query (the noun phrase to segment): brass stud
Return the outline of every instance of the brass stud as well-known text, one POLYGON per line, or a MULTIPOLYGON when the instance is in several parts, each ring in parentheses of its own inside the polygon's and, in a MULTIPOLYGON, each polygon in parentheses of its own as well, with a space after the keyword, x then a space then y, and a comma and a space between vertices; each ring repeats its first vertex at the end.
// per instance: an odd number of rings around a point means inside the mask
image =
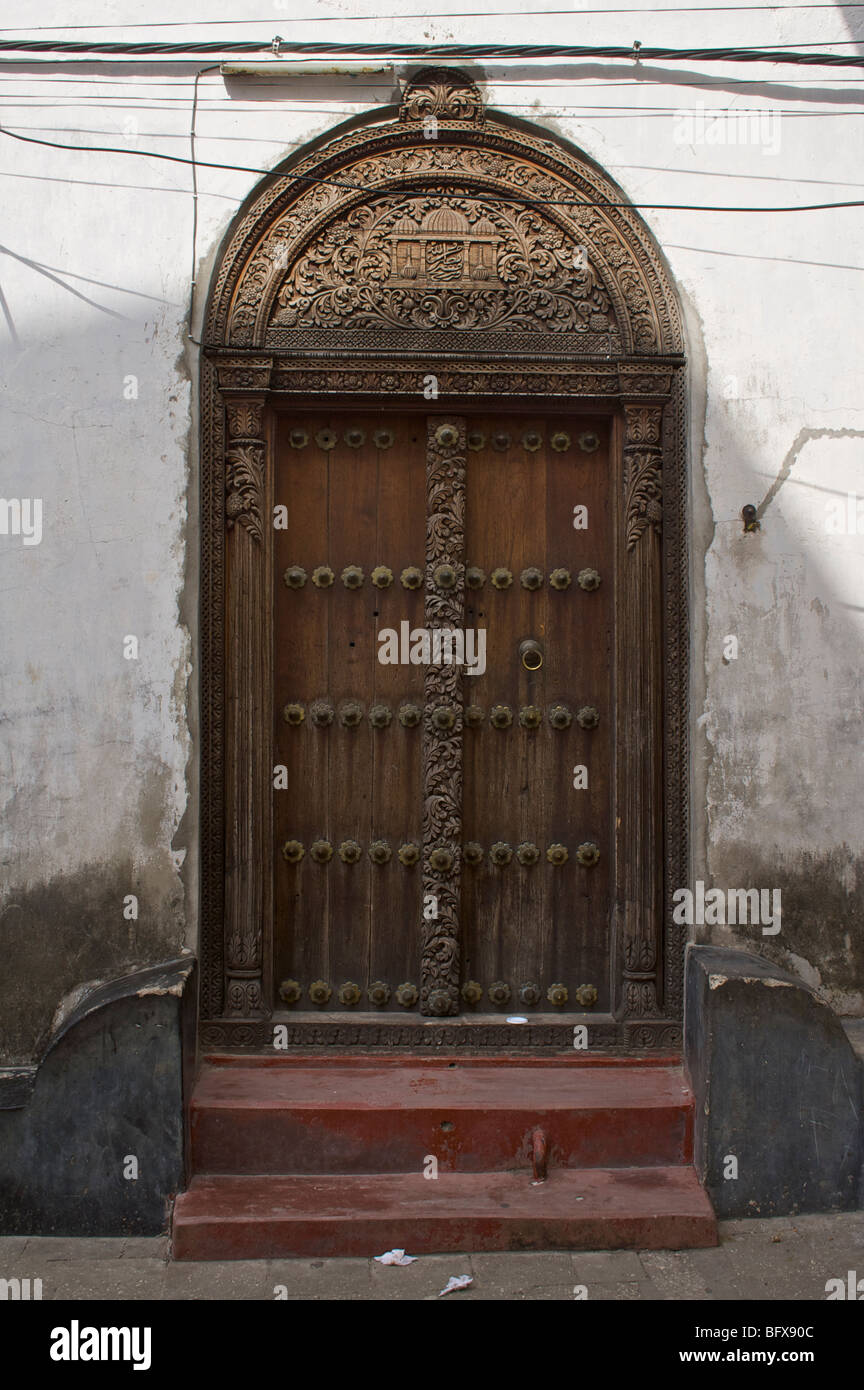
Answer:
POLYGON ((355 701, 349 701, 342 706, 339 716, 340 724, 346 728, 356 728, 361 722, 363 715, 363 709, 362 705, 355 701))
POLYGON ((408 867, 415 865, 420 860, 420 849, 414 842, 409 842, 402 845, 398 851, 398 858, 402 865, 408 867))
POLYGON ((561 866, 567 862, 569 858, 569 853, 565 846, 557 843, 552 845, 547 849, 546 856, 548 862, 554 866, 561 866))
POLYGON ((371 581, 374 586, 380 589, 386 589, 392 585, 394 578, 393 571, 386 566, 378 566, 372 572, 371 577, 371 581))
POLYGON ((346 1006, 352 1006, 358 1003, 361 998, 361 991, 359 986, 353 982, 345 982, 340 987, 338 991, 339 1002, 346 1006))
POLYGON ((528 431, 523 435, 522 442, 524 448, 530 452, 536 452, 542 446, 542 435, 535 431, 528 431))
POLYGON ((524 1005, 535 1005, 540 1001, 541 995, 541 991, 539 986, 532 982, 528 982, 521 985, 518 992, 520 1000, 524 1005))
POLYGON ((569 588, 572 582, 572 577, 569 571, 565 568, 556 568, 550 573, 549 580, 551 587, 557 591, 563 591, 569 588))
POLYGON ((456 722, 456 713, 453 708, 446 706, 439 706, 432 711, 431 717, 431 721, 434 727, 440 731, 447 731, 452 729, 456 722))
POLYGON ((292 1004, 297 1002, 301 998, 302 990, 300 985, 296 980, 287 979, 282 981, 279 987, 279 995, 282 1001, 287 1004, 292 1004))
POLYGON ((582 434, 578 438, 578 443, 580 448, 583 452, 590 453, 594 452, 598 449, 600 442, 598 435, 592 432, 587 432, 582 434))
POLYGON ((540 850, 536 845, 530 842, 523 842, 517 847, 516 856, 520 864, 527 867, 535 865, 540 860, 540 850))
POLYGON ((472 1005, 479 1003, 483 997, 483 987, 478 981, 468 981, 461 987, 461 994, 463 999, 467 1004, 472 1005))
POLYGON ((315 586, 319 588, 328 588, 332 586, 335 580, 335 575, 332 569, 328 566, 318 566, 313 572, 312 577, 312 581, 315 586))
POLYGON ((334 709, 330 704, 322 700, 314 701, 310 708, 310 717, 313 724, 317 727, 321 728, 330 726, 333 722, 334 716, 334 709))
POLYGON ((309 996, 312 1002, 318 1004, 325 1004, 329 1002, 332 992, 331 988, 328 983, 319 980, 312 983, 309 988, 309 996))
POLYGON ((542 587, 544 576, 542 571, 535 567, 529 567, 522 571, 520 577, 520 582, 523 588, 530 591, 535 591, 542 587))
POLYGON ((466 574, 466 584, 469 589, 476 590, 481 588, 485 582, 486 576, 482 568, 472 566, 467 569, 466 574))
POLYGON ((576 857, 579 863, 586 867, 590 867, 594 865, 599 861, 600 855, 599 847, 594 843, 590 842, 586 842, 578 846, 576 853, 576 857))
POLYGON ((549 721, 551 726, 559 731, 570 727, 572 720, 572 714, 564 705, 554 705, 549 712, 549 721))
POLYGON ((490 722, 496 729, 505 729, 511 727, 513 720, 512 710, 507 705, 495 705, 490 712, 490 722))
POLYGON ((323 864, 327 863, 331 860, 333 853, 333 848, 331 843, 327 840, 321 839, 314 842, 310 848, 310 856, 315 862, 323 864))
POLYGON ((442 564, 436 568, 433 574, 433 578, 436 585, 439 589, 450 591, 456 587, 458 578, 455 568, 449 564, 442 564))
POLYGON ((482 845, 476 842, 469 842, 464 845, 463 852, 463 861, 468 865, 474 867, 478 866, 483 863, 484 853, 482 845))
POLYGON ((379 429, 373 433, 373 441, 376 447, 383 450, 392 447, 395 437, 392 431, 387 429, 379 429))
POLYGON ((383 1007, 389 1002, 391 995, 391 990, 385 982, 377 981, 370 985, 367 992, 370 1002, 377 1007, 383 1007))
POLYGON ((454 856, 451 850, 444 846, 435 846, 429 854, 429 863, 431 868, 438 872, 444 873, 448 872, 452 869, 454 862, 454 856))
POLYGON ((392 856, 392 852, 389 845, 384 841, 379 840, 372 843, 369 847, 368 854, 371 861, 378 865, 383 865, 389 862, 392 856))
POLYGON ((492 845, 489 854, 491 862, 497 866, 506 866, 511 862, 513 855, 513 851, 509 844, 505 842, 497 842, 492 845))
POLYGON ((506 590, 512 585, 513 579, 513 573, 506 568, 500 567, 492 571, 491 578, 491 582, 494 588, 498 590, 506 590))
POLYGON ((283 576, 283 581, 288 588, 293 589, 300 589, 306 584, 307 578, 307 572, 300 566, 291 566, 284 571, 283 576))
POLYGON ((407 728, 416 727, 420 722, 422 715, 422 711, 420 707, 414 704, 407 703, 401 706, 398 713, 398 718, 401 725, 407 728))
POLYGON ((342 582, 346 588, 353 590, 359 589, 362 585, 364 580, 364 573, 361 567, 352 565, 344 568, 341 575, 342 582))
POLYGON ((553 450, 557 452, 564 452, 570 449, 571 441, 569 434, 563 431, 559 431, 552 435, 550 439, 550 443, 553 450))
POLYGON ((456 1002, 449 990, 443 989, 432 989, 428 995, 428 1006, 429 1010, 433 1015, 442 1016, 448 1015, 451 1011, 451 1005, 456 1002))
POLYGON ((293 864, 299 863, 304 856, 305 852, 303 846, 299 841, 293 840, 287 840, 282 848, 282 854, 286 861, 293 864))
POLYGON ((288 703, 283 708, 283 718, 285 722, 292 726, 298 726, 303 723, 305 716, 305 709, 303 705, 298 703, 288 703))
POLYGON ((496 451, 503 452, 510 448, 511 440, 511 436, 505 432, 496 432, 491 439, 492 446, 496 451))
POLYGON ((365 442, 365 433, 362 429, 356 428, 351 428, 344 433, 344 442, 350 447, 355 449, 361 447, 365 442))
POLYGON ((355 840, 346 840, 340 844, 338 851, 340 859, 346 864, 351 865, 355 864, 360 860, 362 852, 361 847, 355 840))
POLYGON ((568 991, 565 985, 561 983, 556 983, 551 985, 547 991, 547 998, 549 1002, 556 1006, 560 1007, 567 1003, 568 997, 568 991))
POLYGON ((510 1000, 511 992, 509 985, 505 982, 499 981, 491 984, 488 991, 489 997, 494 1004, 501 1005, 505 1004, 510 1000))
POLYGON ((520 724, 525 728, 531 730, 538 728, 542 722, 542 710, 535 706, 529 706, 520 709, 519 718, 520 724))
POLYGON ((397 1002, 403 1007, 408 1008, 413 1007, 417 1002, 419 995, 416 987, 410 983, 404 983, 397 988, 396 993, 397 1002))
POLYGON ((401 571, 400 581, 404 588, 411 590, 416 590, 423 586, 424 578, 423 571, 416 567, 407 567, 401 571))
POLYGON ((445 424, 438 427, 435 432, 435 437, 436 441, 440 447, 449 449, 455 447, 459 440, 459 430, 452 425, 445 424))
POLYGON ((601 582, 601 578, 598 572, 591 568, 587 568, 580 571, 577 581, 581 588, 586 591, 593 591, 597 589, 601 582))
POLYGON ((600 717, 599 712, 595 707, 589 706, 581 708, 578 712, 576 718, 580 727, 586 730, 596 728, 599 723, 600 717))
POLYGON ((338 435, 333 431, 328 429, 324 429, 316 433, 315 438, 316 442, 321 449, 325 451, 329 451, 333 449, 338 442, 338 435))
POLYGON ((392 711, 387 707, 377 703, 370 708, 368 716, 370 725, 374 728, 379 729, 389 727, 392 720, 392 711))
POLYGON ((586 984, 578 987, 574 992, 574 997, 579 1004, 584 1007, 590 1007, 597 1002, 598 996, 598 990, 593 984, 586 984))
POLYGON ((293 428, 289 434, 289 443, 292 448, 299 449, 308 445, 309 439, 309 435, 306 430, 299 428, 293 428))
POLYGON ((486 439, 485 435, 480 432, 470 432, 467 436, 467 445, 468 449, 474 452, 479 452, 485 447, 486 439))
POLYGON ((464 721, 467 727, 474 728, 479 727, 483 722, 485 718, 485 712, 482 707, 474 704, 466 707, 464 713, 464 721))

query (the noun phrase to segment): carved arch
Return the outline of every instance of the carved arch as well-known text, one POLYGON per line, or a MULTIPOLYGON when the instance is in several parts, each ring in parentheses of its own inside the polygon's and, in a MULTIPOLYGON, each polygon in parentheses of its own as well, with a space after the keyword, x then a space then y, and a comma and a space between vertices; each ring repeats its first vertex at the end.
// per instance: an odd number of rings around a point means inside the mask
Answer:
POLYGON ((306 345, 307 333, 343 329, 359 337, 411 329, 441 333, 458 329, 525 333, 539 347, 548 338, 578 354, 681 354, 681 327, 675 293, 652 237, 617 185, 586 156, 510 118, 484 112, 477 86, 461 75, 441 70, 419 74, 409 85, 401 105, 287 163, 253 199, 231 232, 210 297, 204 330, 207 345, 262 350, 306 345), (413 285, 398 262, 398 247, 415 245, 422 263, 413 285), (428 228, 425 224, 443 200, 450 211, 450 227, 428 228), (437 261, 429 262, 428 247, 436 248, 437 261))
MULTIPOLYGON (((617 738, 618 862, 612 926, 617 1005, 613 1017, 592 1027, 593 1044, 614 1049, 675 1048, 680 1041, 685 932, 672 921, 672 891, 689 879, 688 670, 684 341, 678 302, 662 256, 645 224, 612 180, 583 153, 525 122, 486 110, 476 84, 453 69, 426 69, 410 79, 400 102, 303 149, 256 189, 228 232, 205 310, 202 371, 202 1042, 208 1046, 266 1046, 272 1034, 270 962, 270 749, 257 731, 271 727, 272 665, 268 611, 272 589, 272 476, 267 407, 281 402, 422 400, 426 372, 436 373, 440 406, 458 415, 483 402, 529 401, 552 411, 585 406, 614 416, 619 444, 614 480, 619 541, 615 583, 621 611, 616 654, 620 710, 617 738)), ((521 1047, 526 1034, 428 1023, 402 1032, 405 1047, 521 1047)), ((358 1035, 335 1024, 295 1027, 292 1041, 391 1046, 395 1035, 358 1035)), ((538 1045, 572 1049, 568 1024, 531 1027, 538 1045)))

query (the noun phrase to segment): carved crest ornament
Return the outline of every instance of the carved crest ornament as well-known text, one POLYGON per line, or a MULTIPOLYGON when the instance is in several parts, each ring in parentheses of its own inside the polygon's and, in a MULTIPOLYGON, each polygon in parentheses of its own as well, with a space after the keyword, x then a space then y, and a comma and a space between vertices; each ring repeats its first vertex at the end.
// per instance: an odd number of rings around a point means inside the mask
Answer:
MULTIPOLYGON (((429 562, 461 563, 466 418, 474 404, 533 401, 545 411, 599 408, 621 420, 616 468, 620 538, 617 655, 621 708, 618 736, 622 850, 612 918, 618 974, 615 1015, 592 1027, 593 1045, 615 1049, 676 1047, 680 1040, 684 934, 672 923, 671 892, 687 875, 688 796, 685 412, 683 338, 676 295, 651 234, 617 186, 586 156, 545 130, 486 109, 476 82, 456 69, 424 69, 407 81, 400 102, 296 154, 258 186, 228 233, 211 286, 202 334, 202 685, 202 1039, 209 1046, 265 1046, 271 1034, 270 750, 257 731, 271 727, 272 655, 267 637, 271 596, 273 472, 267 407, 282 402, 424 402, 424 382, 432 372, 456 442, 444 447, 434 431, 428 441, 429 562), (643 846, 639 855, 624 853, 627 841, 643 846)), ((526 1036, 500 1023, 461 1032, 455 1020, 368 1027, 293 1019, 288 1032, 298 1045, 522 1047, 526 1036)), ((441 888, 431 849, 450 838, 458 813, 461 722, 457 730, 424 729, 424 876, 441 888)), ((457 1012, 458 862, 440 924, 427 933, 421 1012, 431 1016, 457 1012)), ((532 1045, 570 1049, 572 1032, 565 1021, 531 1024, 532 1045)), ((455 676, 430 668, 428 695, 459 702, 455 676)), ((456 623, 460 600, 451 596, 445 617, 456 623)))

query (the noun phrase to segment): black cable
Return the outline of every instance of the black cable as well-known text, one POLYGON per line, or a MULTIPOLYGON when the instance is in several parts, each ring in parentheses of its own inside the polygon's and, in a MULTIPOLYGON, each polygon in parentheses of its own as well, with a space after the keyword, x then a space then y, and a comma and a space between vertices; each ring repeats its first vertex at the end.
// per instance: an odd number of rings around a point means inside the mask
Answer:
MULTIPOLYGON (((835 10, 864 8, 864 0, 837 0, 837 3, 819 3, 779 5, 761 4, 657 7, 653 6, 619 7, 604 9, 523 10, 438 12, 434 14, 326 15, 295 15, 291 17, 293 23, 360 22, 375 22, 385 20, 421 20, 431 22, 445 19, 506 17, 513 16, 525 18, 562 16, 575 17, 612 14, 650 14, 655 17, 679 13, 750 12, 779 13, 827 9, 835 10)), ((206 26, 211 28, 231 25, 269 23, 270 18, 254 19, 250 17, 236 20, 191 20, 142 23, 88 25, 43 25, 13 28, 0 27, 0 33, 28 32, 58 29, 68 32, 85 30, 124 29, 148 30, 153 28, 206 26)))
POLYGON ((320 56, 408 58, 430 61, 444 58, 462 60, 501 58, 570 58, 603 57, 624 59, 678 61, 777 63, 864 68, 864 57, 824 53, 801 53, 782 49, 726 48, 678 49, 635 45, 630 46, 512 45, 417 44, 290 42, 275 39, 269 42, 235 41, 177 44, 58 41, 50 40, 0 40, 0 52, 36 52, 127 55, 148 54, 273 53, 277 58, 291 55, 320 56))
MULTIPOLYGON (((756 206, 687 205, 654 203, 612 202, 608 200, 566 199, 533 199, 515 189, 511 192, 527 207, 584 207, 625 208, 633 210, 678 210, 708 212, 776 213, 827 210, 864 206, 864 199, 806 205, 756 206)), ((264 169, 198 160, 197 168, 210 168, 255 174, 262 178, 289 178, 308 184, 325 184, 360 193, 366 186, 318 176, 296 174, 292 170, 264 169)), ((76 146, 24 136, 0 126, 0 134, 24 142, 63 150, 69 152, 100 152, 139 156, 188 165, 193 162, 188 158, 155 152, 113 147, 76 146)), ((499 195, 472 194, 479 201, 500 201, 499 195)))

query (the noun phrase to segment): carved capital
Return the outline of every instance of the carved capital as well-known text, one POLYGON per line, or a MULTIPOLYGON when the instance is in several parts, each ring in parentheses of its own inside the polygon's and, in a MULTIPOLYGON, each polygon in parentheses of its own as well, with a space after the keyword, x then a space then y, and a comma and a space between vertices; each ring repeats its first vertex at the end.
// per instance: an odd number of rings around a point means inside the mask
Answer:
POLYGON ((260 440, 262 433, 262 425, 265 403, 264 398, 256 398, 252 397, 226 401, 226 415, 229 440, 260 440))

